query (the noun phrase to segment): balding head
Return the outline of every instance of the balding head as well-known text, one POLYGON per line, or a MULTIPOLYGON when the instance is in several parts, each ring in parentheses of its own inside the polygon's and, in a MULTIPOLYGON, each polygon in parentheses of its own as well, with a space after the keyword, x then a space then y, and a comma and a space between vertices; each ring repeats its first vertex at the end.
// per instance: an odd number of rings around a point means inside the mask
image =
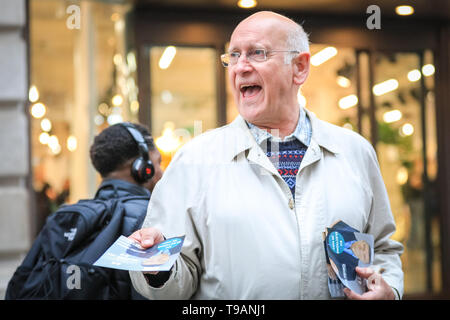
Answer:
POLYGON ((277 13, 270 11, 258 11, 240 22, 233 33, 242 28, 257 27, 262 27, 262 23, 263 23, 273 30, 277 30, 285 43, 288 49, 301 52, 309 52, 309 41, 308 36, 300 25, 291 19, 277 13))

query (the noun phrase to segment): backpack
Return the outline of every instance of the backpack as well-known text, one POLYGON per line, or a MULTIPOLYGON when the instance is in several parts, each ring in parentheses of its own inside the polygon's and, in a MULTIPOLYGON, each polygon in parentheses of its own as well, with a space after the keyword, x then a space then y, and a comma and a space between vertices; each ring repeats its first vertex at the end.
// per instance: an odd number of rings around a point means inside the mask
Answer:
MULTIPOLYGON (((123 198, 81 200, 75 204, 62 206, 48 218, 45 224, 22 263, 17 269, 8 284, 5 299, 129 299, 132 286, 127 271, 111 269, 93 266, 94 262, 114 243, 121 234, 125 211, 124 202, 131 200, 141 199, 148 201, 150 197, 142 196, 128 196, 123 198)), ((144 217, 137 222, 134 230, 140 227, 144 217)))

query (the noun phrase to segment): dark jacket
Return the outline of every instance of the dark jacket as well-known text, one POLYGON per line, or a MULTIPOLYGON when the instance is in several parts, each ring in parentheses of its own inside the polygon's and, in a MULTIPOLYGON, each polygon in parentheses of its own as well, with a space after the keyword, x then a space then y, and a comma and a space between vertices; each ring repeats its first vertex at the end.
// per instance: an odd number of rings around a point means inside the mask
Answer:
MULTIPOLYGON (((141 196, 148 196, 150 199, 150 191, 138 185, 127 182, 127 181, 115 179, 105 179, 101 184, 96 192, 95 199, 104 200, 115 198, 121 198, 134 195, 141 196)), ((147 212, 148 201, 138 199, 127 201, 125 204, 126 211, 123 223, 122 233, 124 236, 128 236, 141 227, 147 212)))
MULTIPOLYGON (((138 185, 127 182, 127 181, 115 179, 104 179, 96 192, 95 199, 104 200, 115 198, 121 198, 134 195, 141 196, 148 196, 150 199, 150 191, 138 185)), ((123 220, 122 231, 122 235, 127 236, 131 235, 135 231, 141 228, 147 212, 148 200, 135 199, 124 202, 125 210, 125 214, 123 220)), ((122 299, 145 299, 135 291, 131 283, 128 271, 115 270, 116 280, 121 283, 121 286, 129 286, 130 296, 123 296, 122 299)))

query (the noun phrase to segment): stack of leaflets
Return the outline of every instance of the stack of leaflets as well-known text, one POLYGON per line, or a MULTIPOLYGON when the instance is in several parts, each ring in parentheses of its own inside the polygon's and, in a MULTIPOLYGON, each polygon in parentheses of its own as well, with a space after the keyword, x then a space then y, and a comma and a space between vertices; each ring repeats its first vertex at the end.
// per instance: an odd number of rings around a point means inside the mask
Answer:
POLYGON ((171 238, 146 249, 143 248, 138 244, 132 240, 124 236, 120 236, 114 243, 93 265, 97 266, 123 270, 138 271, 169 271, 175 262, 180 253, 184 240, 184 236, 171 238))
POLYGON ((333 298, 341 298, 345 297, 343 290, 346 287, 358 294, 363 294, 367 289, 366 279, 362 279, 355 271, 355 267, 369 267, 373 261, 374 252, 373 248, 374 244, 373 235, 361 233, 359 231, 351 227, 342 221, 338 221, 323 233, 324 242, 328 273, 328 284, 330 293, 333 298))

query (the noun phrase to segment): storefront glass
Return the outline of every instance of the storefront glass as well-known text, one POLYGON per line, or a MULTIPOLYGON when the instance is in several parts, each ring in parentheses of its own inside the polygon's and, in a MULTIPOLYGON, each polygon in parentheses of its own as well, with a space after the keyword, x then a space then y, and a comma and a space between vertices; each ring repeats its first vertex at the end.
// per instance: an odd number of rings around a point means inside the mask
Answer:
POLYGON ((434 68, 431 53, 427 52, 424 56, 422 53, 375 53, 374 58, 374 83, 373 92, 375 96, 376 120, 378 127, 378 136, 377 151, 382 174, 390 198, 391 206, 397 225, 397 230, 393 238, 404 243, 405 251, 402 257, 403 267, 405 274, 405 292, 412 293, 440 290, 440 272, 436 265, 440 265, 439 250, 439 228, 436 204, 437 194, 435 179, 437 170, 436 153, 437 149, 434 107, 434 87, 433 80, 434 68))
POLYGON ((153 46, 150 51, 151 101, 151 128, 157 146, 161 152, 162 158, 162 168, 166 168, 173 154, 185 143, 195 136, 207 130, 217 127, 216 82, 216 61, 215 50, 207 47, 197 47, 153 46))
POLYGON ((62 203, 75 201, 93 196, 99 182, 99 176, 95 171, 89 161, 89 148, 95 135, 103 128, 115 122, 137 119, 137 88, 135 84, 136 65, 133 52, 127 52, 125 42, 125 17, 130 7, 117 1, 113 4, 105 2, 89 1, 80 1, 73 4, 58 0, 31 0, 29 4, 30 8, 30 87, 29 91, 33 182, 36 199, 35 234, 39 231, 46 216, 62 203))

